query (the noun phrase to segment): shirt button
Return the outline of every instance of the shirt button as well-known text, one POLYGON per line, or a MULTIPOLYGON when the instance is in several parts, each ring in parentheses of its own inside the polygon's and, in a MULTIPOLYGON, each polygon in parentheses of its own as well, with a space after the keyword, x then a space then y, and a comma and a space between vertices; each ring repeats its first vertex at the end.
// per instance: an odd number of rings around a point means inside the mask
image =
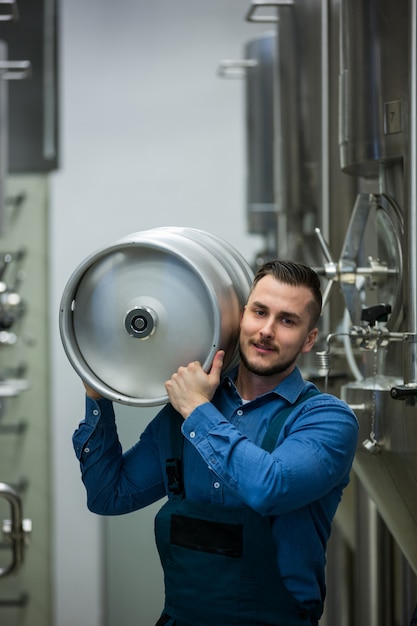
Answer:
POLYGON ((196 434, 194 431, 191 431, 190 434, 190 438, 193 438, 191 439, 195 438, 196 434))
POLYGON ((90 450, 87 446, 84 450, 85 453, 89 453, 90 451, 90 450))
POLYGON ((238 411, 237 409, 237 414, 238 416, 242 416, 243 414, 243 410, 239 409, 238 411))
POLYGON ((97 416, 98 414, 99 416, 99 411, 96 409, 93 410, 93 415, 97 416))
POLYGON ((218 482, 214 482, 213 486, 214 486, 215 489, 219 489, 220 487, 220 483, 218 482))

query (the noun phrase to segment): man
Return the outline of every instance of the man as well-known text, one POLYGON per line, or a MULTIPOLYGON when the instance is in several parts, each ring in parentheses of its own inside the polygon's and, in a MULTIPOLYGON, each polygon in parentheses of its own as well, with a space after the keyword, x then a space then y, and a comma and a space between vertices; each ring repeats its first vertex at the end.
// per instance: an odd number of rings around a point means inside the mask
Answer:
POLYGON ((165 579, 165 609, 157 625, 198 626, 289 626, 316 625, 322 613, 325 594, 325 552, 333 518, 349 475, 356 447, 358 428, 356 417, 345 403, 329 394, 319 393, 312 383, 304 381, 295 361, 300 354, 311 352, 318 333, 316 325, 322 308, 319 278, 309 267, 291 262, 272 261, 259 268, 240 322, 240 365, 227 376, 221 377, 223 351, 216 352, 210 372, 206 373, 197 361, 180 368, 165 385, 170 402, 152 421, 134 446, 123 454, 118 441, 111 402, 87 387, 87 415, 74 435, 74 445, 87 491, 90 511, 106 515, 131 512, 168 495, 168 500, 156 517, 155 532, 165 579))

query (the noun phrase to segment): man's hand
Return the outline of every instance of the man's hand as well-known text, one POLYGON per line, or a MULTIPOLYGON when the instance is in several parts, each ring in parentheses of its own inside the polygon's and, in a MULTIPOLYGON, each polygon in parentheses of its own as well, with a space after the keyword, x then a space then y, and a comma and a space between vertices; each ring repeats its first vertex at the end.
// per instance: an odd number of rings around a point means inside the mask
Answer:
POLYGON ((211 400, 219 384, 225 351, 221 350, 216 353, 209 373, 204 372, 199 362, 195 361, 190 363, 185 367, 180 367, 176 373, 164 384, 171 403, 185 420, 196 407, 211 400))
POLYGON ((103 397, 86 383, 83 380, 83 384, 84 386, 86 391, 86 395, 91 398, 97 400, 102 398, 103 397))

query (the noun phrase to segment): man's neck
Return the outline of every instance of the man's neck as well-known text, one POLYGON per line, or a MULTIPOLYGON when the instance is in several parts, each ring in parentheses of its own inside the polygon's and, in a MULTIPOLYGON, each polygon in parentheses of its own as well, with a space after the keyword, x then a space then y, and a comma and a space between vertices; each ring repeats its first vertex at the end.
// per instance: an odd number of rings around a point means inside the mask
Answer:
POLYGON ((263 376, 255 374, 249 371, 242 362, 240 362, 235 384, 241 398, 245 400, 252 400, 272 390, 290 374, 292 370, 283 372, 272 376, 263 376))

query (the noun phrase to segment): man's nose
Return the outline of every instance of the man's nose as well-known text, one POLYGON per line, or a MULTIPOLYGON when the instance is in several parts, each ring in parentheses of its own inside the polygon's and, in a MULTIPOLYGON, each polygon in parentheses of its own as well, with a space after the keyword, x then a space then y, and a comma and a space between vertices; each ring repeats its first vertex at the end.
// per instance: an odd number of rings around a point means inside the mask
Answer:
POLYGON ((261 335, 266 337, 270 337, 274 336, 275 329, 274 321, 271 319, 266 319, 260 331, 261 335))

